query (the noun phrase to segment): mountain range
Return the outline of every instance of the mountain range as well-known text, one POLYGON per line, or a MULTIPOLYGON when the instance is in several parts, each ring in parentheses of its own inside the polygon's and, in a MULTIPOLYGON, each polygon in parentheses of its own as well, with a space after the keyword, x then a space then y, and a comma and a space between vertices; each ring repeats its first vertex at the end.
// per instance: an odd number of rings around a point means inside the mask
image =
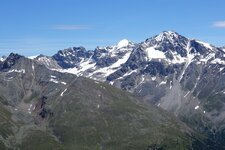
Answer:
POLYGON ((36 57, 26 57, 12 53, 6 58, 0 59, 0 101, 2 114, 0 118, 4 123, 0 125, 0 147, 28 149, 42 148, 49 149, 56 147, 60 149, 184 149, 225 149, 225 104, 225 49, 217 47, 199 40, 191 39, 172 31, 164 31, 158 35, 151 37, 140 43, 134 43, 126 39, 122 40, 115 46, 97 47, 93 50, 87 50, 83 47, 74 47, 58 51, 55 55, 51 56, 40 55, 36 57), (42 140, 37 140, 42 137, 47 137, 42 140), (30 135, 35 140, 29 139, 30 135))

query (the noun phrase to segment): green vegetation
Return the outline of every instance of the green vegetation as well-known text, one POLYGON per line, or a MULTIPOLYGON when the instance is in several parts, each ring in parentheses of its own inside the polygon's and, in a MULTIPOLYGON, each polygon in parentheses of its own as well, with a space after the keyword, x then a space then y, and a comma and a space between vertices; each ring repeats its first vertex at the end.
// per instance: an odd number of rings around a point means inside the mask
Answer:
POLYGON ((59 139, 65 149, 104 149, 111 150, 118 149, 116 150, 131 149, 147 149, 148 146, 156 144, 167 149, 188 149, 191 144, 191 139, 188 135, 188 129, 181 124, 174 118, 154 107, 148 108, 138 103, 132 98, 130 94, 122 92, 120 90, 108 85, 100 83, 98 84, 93 84, 93 81, 81 78, 76 83, 72 85, 73 90, 68 90, 68 93, 61 99, 59 104, 54 108, 54 112, 59 112, 50 119, 50 127, 52 128, 53 132, 59 139))
POLYGON ((11 116, 11 114, 3 107, 1 103, 0 104, 0 135, 4 138, 6 138, 10 135, 12 135, 12 126, 14 126, 14 125, 10 118, 11 116))
POLYGON ((0 149, 2 150, 6 149, 6 148, 3 141, 1 141, 2 140, 6 140, 8 137, 13 135, 13 133, 12 129, 15 125, 15 124, 11 119, 11 113, 4 108, 1 102, 0 105, 0 136, 1 136, 0 140, 0 149), (1 139, 2 138, 4 139, 1 139))
POLYGON ((22 143, 19 147, 23 150, 53 150, 61 150, 62 148, 62 146, 52 137, 48 134, 44 132, 40 131, 30 131, 30 133, 24 138, 22 143))
POLYGON ((0 143, 0 148, 1 150, 5 150, 6 148, 3 142, 1 140, 0 143))
POLYGON ((34 91, 35 92, 32 92, 31 96, 25 99, 24 102, 27 103, 28 103, 34 100, 38 99, 39 94, 38 93, 34 91))
MULTIPOLYGON (((110 85, 90 80, 85 78, 80 77, 76 80, 72 79, 72 82, 65 87, 57 87, 60 84, 45 84, 45 94, 34 94, 30 96, 32 102, 37 97, 47 96, 41 107, 30 114, 27 111, 28 108, 24 106, 24 111, 16 112, 12 113, 20 113, 19 117, 25 117, 21 119, 29 120, 27 124, 21 122, 19 131, 12 132, 12 127, 16 126, 11 119, 11 114, 0 104, 0 133, 6 140, 9 135, 12 137, 10 142, 14 142, 12 148, 19 148, 22 150, 47 150, 51 149, 62 150, 98 150, 102 149, 113 150, 122 150, 127 149, 132 150, 154 148, 172 150, 189 149, 192 145, 194 132, 188 128, 174 117, 165 111, 153 106, 146 106, 129 93, 120 90, 110 85), (42 119, 39 115, 41 109, 48 110, 42 119), (67 89, 63 96, 59 95, 66 87, 67 89), (49 89, 53 92, 48 95, 49 89), (60 91, 55 91, 56 88, 60 89, 60 91)), ((1 139, 0 146, 4 147, 1 139)), ((26 99, 27 103, 31 100, 26 99)), ((18 117, 14 114, 14 117, 18 117)))

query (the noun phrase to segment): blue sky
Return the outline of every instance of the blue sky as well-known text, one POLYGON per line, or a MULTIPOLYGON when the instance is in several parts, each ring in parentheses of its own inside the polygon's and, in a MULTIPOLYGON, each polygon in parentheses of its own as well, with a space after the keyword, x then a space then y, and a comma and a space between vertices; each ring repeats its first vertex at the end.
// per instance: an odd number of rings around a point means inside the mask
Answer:
POLYGON ((217 46, 225 45, 225 0, 207 0, 203 1, 191 0, 107 0, 18 0, 2 0, 0 4, 0 55, 7 55, 11 52, 15 52, 28 56, 35 55, 40 53, 48 55, 52 55, 60 49, 76 46, 83 46, 89 49, 93 49, 97 46, 115 45, 120 40, 125 38, 135 42, 140 42, 165 30, 173 30, 185 36, 202 40, 213 44, 217 46))

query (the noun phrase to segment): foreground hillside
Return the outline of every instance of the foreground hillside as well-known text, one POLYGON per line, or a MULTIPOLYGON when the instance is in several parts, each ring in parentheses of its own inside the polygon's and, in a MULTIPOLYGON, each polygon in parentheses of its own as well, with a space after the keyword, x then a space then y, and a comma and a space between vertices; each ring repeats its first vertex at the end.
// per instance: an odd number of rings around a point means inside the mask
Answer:
POLYGON ((198 141, 203 139, 189 128, 167 112, 151 105, 147 106, 144 105, 130 94, 120 90, 110 85, 88 79, 70 74, 53 71, 48 69, 37 62, 16 54, 11 54, 5 61, 1 62, 0 81, 0 149, 19 149, 23 150, 56 149, 108 149, 122 149, 174 149, 189 149, 201 147, 203 142, 198 141))

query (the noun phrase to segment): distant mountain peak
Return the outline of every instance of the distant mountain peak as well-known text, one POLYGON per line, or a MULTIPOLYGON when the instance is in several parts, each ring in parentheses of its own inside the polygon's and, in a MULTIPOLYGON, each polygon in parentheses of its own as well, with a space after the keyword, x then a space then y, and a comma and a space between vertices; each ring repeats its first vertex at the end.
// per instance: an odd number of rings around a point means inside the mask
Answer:
POLYGON ((189 39, 184 36, 181 35, 174 31, 164 31, 160 33, 159 34, 147 39, 146 40, 144 43, 150 46, 154 46, 171 45, 169 46, 176 45, 187 45, 187 44, 189 40, 189 39))
POLYGON ((75 47, 69 48, 62 50, 58 51, 58 53, 54 55, 53 54, 53 58, 57 61, 60 62, 59 65, 65 67, 63 68, 68 68, 75 67, 75 65, 78 61, 79 62, 85 58, 90 58, 90 56, 92 56, 93 51, 87 51, 84 47, 80 46, 81 47, 75 47))
POLYGON ((176 32, 177 31, 167 30, 169 31, 164 31, 159 34, 160 35, 172 36, 176 35, 175 36, 181 35, 176 32))
POLYGON ((122 40, 118 42, 117 47, 118 49, 126 47, 130 45, 131 43, 132 45, 132 42, 126 39, 122 39, 122 40))
POLYGON ((15 53, 10 53, 10 54, 4 61, 4 63, 2 69, 5 69, 10 68, 14 65, 17 60, 23 57, 25 57, 15 53))
POLYGON ((161 42, 165 41, 166 40, 172 41, 180 39, 182 37, 184 36, 182 36, 176 32, 174 31, 164 31, 162 32, 154 37, 153 37, 156 41, 161 42))
POLYGON ((10 53, 8 57, 7 56, 6 61, 13 61, 18 59, 22 57, 24 57, 24 56, 14 53, 10 53))

